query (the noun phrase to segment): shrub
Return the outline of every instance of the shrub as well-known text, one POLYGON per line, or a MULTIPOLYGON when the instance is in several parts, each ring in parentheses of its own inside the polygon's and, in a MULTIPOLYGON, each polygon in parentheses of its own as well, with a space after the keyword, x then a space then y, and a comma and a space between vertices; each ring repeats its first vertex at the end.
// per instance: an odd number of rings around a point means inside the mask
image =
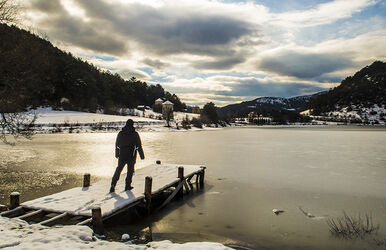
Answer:
POLYGON ((347 239, 360 238, 364 237, 365 235, 375 233, 379 229, 379 225, 374 226, 373 222, 372 215, 365 214, 364 218, 358 215, 358 217, 350 216, 343 212, 343 217, 338 218, 334 219, 327 219, 327 223, 330 231, 334 236, 347 239))
POLYGON ((200 119, 194 118, 191 120, 191 123, 194 127, 198 128, 202 128, 202 123, 200 119))

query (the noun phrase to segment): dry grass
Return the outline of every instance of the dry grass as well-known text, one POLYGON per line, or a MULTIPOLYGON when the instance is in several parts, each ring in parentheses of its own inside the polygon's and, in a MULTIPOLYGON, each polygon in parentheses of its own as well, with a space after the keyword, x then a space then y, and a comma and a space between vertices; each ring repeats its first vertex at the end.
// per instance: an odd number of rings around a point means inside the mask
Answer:
POLYGON ((364 216, 358 215, 358 217, 350 216, 343 212, 343 217, 332 219, 334 218, 327 219, 327 223, 330 231, 334 236, 347 239, 360 238, 364 237, 366 235, 374 233, 379 229, 379 224, 374 225, 372 215, 370 214, 365 214, 364 216))

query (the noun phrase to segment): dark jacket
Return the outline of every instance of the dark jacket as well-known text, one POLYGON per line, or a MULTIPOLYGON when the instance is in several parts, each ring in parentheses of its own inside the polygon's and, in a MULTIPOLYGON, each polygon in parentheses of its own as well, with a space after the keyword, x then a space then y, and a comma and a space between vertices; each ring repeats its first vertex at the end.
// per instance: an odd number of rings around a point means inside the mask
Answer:
POLYGON ((129 159, 134 159, 135 161, 136 157, 137 151, 139 152, 141 159, 144 159, 144 153, 142 147, 141 141, 139 135, 135 130, 134 127, 130 127, 126 126, 122 128, 122 129, 118 134, 116 141, 116 157, 124 158, 128 160, 129 159))

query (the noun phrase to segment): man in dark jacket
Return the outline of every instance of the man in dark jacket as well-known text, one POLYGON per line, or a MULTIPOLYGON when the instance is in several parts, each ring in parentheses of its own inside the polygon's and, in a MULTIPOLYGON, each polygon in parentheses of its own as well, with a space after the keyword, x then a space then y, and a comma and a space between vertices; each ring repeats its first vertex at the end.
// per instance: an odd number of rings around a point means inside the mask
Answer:
POLYGON ((133 126, 133 120, 128 119, 126 124, 118 134, 116 141, 115 152, 115 157, 118 158, 118 165, 113 176, 111 184, 110 192, 115 192, 115 188, 116 184, 125 165, 127 164, 127 174, 125 184, 125 191, 130 190, 133 188, 131 185, 133 173, 134 173, 134 166, 136 161, 137 151, 138 151, 142 160, 145 158, 141 142, 139 135, 135 130, 133 126))

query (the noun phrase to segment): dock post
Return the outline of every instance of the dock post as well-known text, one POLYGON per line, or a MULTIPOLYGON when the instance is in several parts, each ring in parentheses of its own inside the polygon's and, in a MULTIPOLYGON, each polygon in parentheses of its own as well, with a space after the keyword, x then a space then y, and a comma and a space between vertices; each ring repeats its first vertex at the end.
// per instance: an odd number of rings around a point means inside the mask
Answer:
POLYGON ((19 206, 20 204, 20 193, 18 192, 12 192, 10 195, 10 210, 11 210, 19 206))
MULTIPOLYGON (((179 168, 178 166, 178 172, 179 184, 183 182, 184 180, 184 167, 180 166, 179 168)), ((183 187, 182 185, 180 190, 179 190, 177 195, 179 198, 183 197, 183 187)))
POLYGON ((200 189, 204 188, 204 184, 205 170, 206 168, 205 167, 201 167, 201 171, 199 177, 199 181, 200 189))
POLYGON ((152 177, 148 176, 145 179, 145 188, 144 193, 145 195, 146 207, 148 215, 150 215, 151 209, 150 210, 151 205, 151 201, 152 185, 152 177))
POLYGON ((99 207, 95 207, 93 208, 92 209, 92 222, 93 232, 98 235, 100 235, 100 236, 104 234, 104 228, 102 220, 102 215, 101 208, 99 207))
POLYGON ((160 159, 159 161, 158 159, 156 162, 157 165, 160 165, 161 163, 160 159))
POLYGON ((89 187, 90 185, 90 174, 88 173, 86 173, 84 174, 83 187, 89 187))

